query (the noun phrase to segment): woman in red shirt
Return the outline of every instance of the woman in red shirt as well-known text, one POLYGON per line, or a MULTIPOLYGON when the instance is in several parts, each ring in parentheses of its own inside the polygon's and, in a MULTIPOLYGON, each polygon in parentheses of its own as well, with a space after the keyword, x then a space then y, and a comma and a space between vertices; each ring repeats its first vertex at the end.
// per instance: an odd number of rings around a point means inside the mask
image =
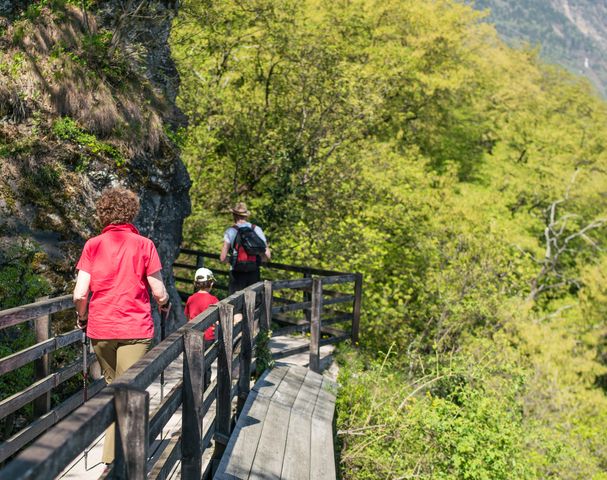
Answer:
MULTIPOLYGON (((161 276, 162 267, 156 248, 151 240, 140 235, 132 223, 139 210, 139 201, 136 194, 126 189, 114 188, 103 192, 96 205, 97 214, 103 229, 101 234, 88 240, 85 245, 77 266, 78 274, 73 296, 80 328, 86 328, 86 335, 90 338, 107 383, 112 383, 147 352, 155 335, 148 288, 161 308, 168 305, 169 298, 161 276), (89 292, 93 293, 88 302, 89 292)), ((102 461, 108 465, 114 458, 114 425, 107 429, 102 461)))

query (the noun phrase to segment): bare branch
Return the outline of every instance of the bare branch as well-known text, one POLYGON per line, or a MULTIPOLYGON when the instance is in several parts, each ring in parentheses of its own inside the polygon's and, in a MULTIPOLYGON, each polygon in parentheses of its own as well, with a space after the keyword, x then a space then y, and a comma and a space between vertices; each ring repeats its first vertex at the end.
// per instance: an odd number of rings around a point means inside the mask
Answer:
POLYGON ((566 213, 560 214, 560 207, 566 204, 571 194, 571 190, 579 172, 577 169, 573 175, 563 198, 556 200, 550 204, 546 210, 544 234, 545 250, 543 259, 534 261, 542 266, 540 271, 531 283, 531 291, 528 298, 535 301, 542 293, 571 285, 579 285, 579 280, 567 278, 561 267, 564 254, 576 256, 583 250, 578 244, 572 243, 579 238, 596 250, 601 250, 600 245, 588 234, 592 231, 601 228, 607 223, 607 219, 595 219, 584 226, 572 232, 567 231, 571 228, 570 221, 575 218, 579 218, 578 214, 566 213))

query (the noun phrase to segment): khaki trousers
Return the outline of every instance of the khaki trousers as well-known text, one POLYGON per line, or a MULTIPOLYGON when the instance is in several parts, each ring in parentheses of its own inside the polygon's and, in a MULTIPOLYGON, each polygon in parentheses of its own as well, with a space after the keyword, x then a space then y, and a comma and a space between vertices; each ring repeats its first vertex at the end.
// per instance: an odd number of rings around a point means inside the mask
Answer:
MULTIPOLYGON (((153 339, 115 340, 101 340, 91 339, 94 350, 101 367, 104 376, 107 383, 110 384, 141 358, 148 350, 153 339)), ((102 462, 107 463, 113 462, 115 453, 115 427, 113 423, 106 431, 102 458, 102 462)))

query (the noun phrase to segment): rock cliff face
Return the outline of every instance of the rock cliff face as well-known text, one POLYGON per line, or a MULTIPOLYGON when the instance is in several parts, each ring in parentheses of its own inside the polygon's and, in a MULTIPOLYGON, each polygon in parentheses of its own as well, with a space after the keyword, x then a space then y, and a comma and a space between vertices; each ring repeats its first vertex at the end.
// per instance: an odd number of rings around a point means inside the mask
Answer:
POLYGON ((500 34, 511 43, 527 42, 533 45, 540 44, 542 56, 549 61, 561 64, 576 73, 587 76, 603 95, 607 95, 607 0, 508 0, 477 0, 473 3, 477 9, 491 9, 489 20, 495 23, 500 34))
MULTIPOLYGON (((85 240, 100 230, 94 219, 94 202, 105 187, 118 185, 127 186, 141 195, 141 210, 136 223, 142 233, 155 241, 165 267, 164 273, 174 305, 180 302, 169 271, 180 245, 183 219, 190 213, 189 191, 190 181, 175 142, 185 119, 174 104, 180 80, 170 54, 168 38, 176 9, 176 3, 168 0, 98 1, 91 11, 85 12, 63 1, 30 4, 0 0, 0 70, 0 281, 0 307, 10 306, 18 299, 29 301, 34 293, 68 293, 72 285, 75 263, 85 240), (35 276, 44 279, 42 283, 34 281, 35 276)), ((184 321, 180 309, 172 323, 184 321)))

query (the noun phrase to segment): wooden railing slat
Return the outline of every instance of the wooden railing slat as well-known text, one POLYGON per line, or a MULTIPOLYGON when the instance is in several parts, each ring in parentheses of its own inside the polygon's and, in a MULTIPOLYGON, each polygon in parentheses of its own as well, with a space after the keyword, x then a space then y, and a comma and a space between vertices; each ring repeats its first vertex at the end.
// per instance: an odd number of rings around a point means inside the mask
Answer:
POLYGON ((342 274, 338 275, 323 277, 323 284, 328 285, 344 283, 355 282, 356 278, 356 274, 342 274))
POLYGON ((38 317, 73 308, 72 295, 66 295, 64 296, 50 299, 37 302, 0 311, 0 329, 19 324, 29 320, 32 320, 38 317))
POLYGON ((4 358, 0 359, 0 376, 23 366, 35 360, 40 358, 44 355, 63 347, 77 342, 82 339, 82 334, 81 330, 74 330, 67 333, 36 344, 28 348, 15 353, 4 358))
POLYGON ((207 389, 205 393, 208 392, 205 397, 203 403, 201 411, 203 416, 208 412, 211 406, 216 399, 217 393, 217 383, 215 378, 210 384, 207 389))
POLYGON ((72 414, 46 433, 29 447, 22 452, 4 468, 0 472, 0 480, 45 480, 56 477, 83 449, 86 445, 90 445, 115 419, 115 412, 113 392, 107 389, 77 409, 72 414))
POLYGON ((300 310, 309 309, 312 307, 312 302, 301 302, 297 303, 291 303, 286 305, 282 305, 277 307, 273 307, 271 311, 273 315, 275 314, 288 312, 300 310))
POLYGON ((182 399, 183 379, 174 386, 150 418, 149 437, 149 443, 151 444, 157 437, 175 412, 176 412, 181 405, 182 399))
POLYGON ((323 300, 323 305, 329 305, 343 303, 353 302, 356 298, 355 295, 342 295, 340 296, 339 296, 323 300))
POLYGON ((156 462, 149 476, 150 479, 159 480, 167 480, 175 464, 181 457, 181 432, 179 431, 169 440, 169 444, 164 450, 160 457, 156 462))
POLYGON ((272 287, 274 291, 285 289, 301 289, 306 287, 310 287, 312 284, 312 278, 303 278, 305 279, 283 280, 272 281, 272 287))
MULTIPOLYGON (((314 268, 313 267, 289 265, 276 262, 267 262, 262 264, 262 266, 267 268, 300 273, 307 273, 311 275, 322 275, 326 276, 337 275, 341 275, 343 272, 314 268)), ((180 250, 180 254, 190 255, 194 255, 196 256, 201 255, 207 258, 219 260, 219 254, 214 253, 183 248, 180 250)))
POLYGON ((207 349, 205 353, 205 364, 211 364, 217 359, 218 353, 218 347, 216 341, 212 346, 207 349))
MULTIPOLYGON (((0 462, 2 462, 33 440, 62 419, 78 407, 83 404, 83 393, 80 391, 70 397, 62 403, 41 417, 37 419, 25 428, 21 430, 5 441, 0 444, 0 462)), ((99 392, 106 384, 104 379, 99 379, 88 387, 89 398, 91 398, 99 392)))
MULTIPOLYGON (((0 402, 0 418, 3 418, 29 403, 39 396, 48 392, 60 384, 82 371, 82 359, 79 359, 59 371, 52 374, 36 382, 25 389, 5 399, 0 402)), ((89 358, 91 362, 95 359, 94 354, 90 354, 89 358)))

